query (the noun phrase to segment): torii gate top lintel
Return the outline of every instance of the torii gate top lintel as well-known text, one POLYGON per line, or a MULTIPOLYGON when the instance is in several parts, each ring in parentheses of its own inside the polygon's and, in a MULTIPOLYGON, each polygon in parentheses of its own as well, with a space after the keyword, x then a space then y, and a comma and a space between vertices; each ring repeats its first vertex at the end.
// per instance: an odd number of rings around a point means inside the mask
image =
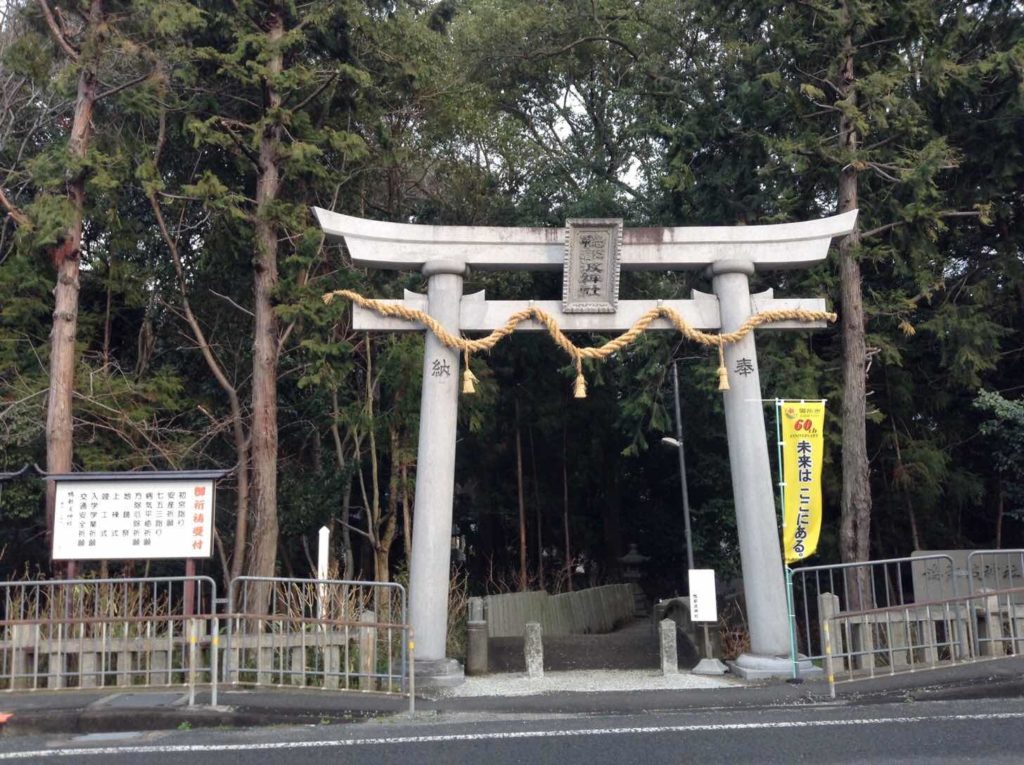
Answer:
MULTIPOLYGON (((384 222, 349 216, 316 207, 312 209, 329 240, 344 240, 357 266, 397 270, 419 270, 428 261, 443 259, 462 262, 476 270, 562 270, 564 261, 565 228, 449 226, 384 222)), ((825 260, 831 239, 852 232, 858 210, 822 219, 769 225, 642 228, 623 229, 620 267, 625 270, 677 270, 700 269, 720 260, 747 260, 759 270, 801 268, 825 260)))

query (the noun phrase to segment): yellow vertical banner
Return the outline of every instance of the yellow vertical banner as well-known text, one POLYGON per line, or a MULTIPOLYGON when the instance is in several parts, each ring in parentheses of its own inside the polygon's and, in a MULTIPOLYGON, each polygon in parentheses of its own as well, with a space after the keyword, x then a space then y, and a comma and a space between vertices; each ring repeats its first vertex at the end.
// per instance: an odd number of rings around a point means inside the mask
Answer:
POLYGON ((783 472, 783 548, 786 565, 806 559, 816 551, 820 535, 822 510, 821 479, 824 450, 823 431, 825 401, 802 402, 781 400, 778 404, 783 472))

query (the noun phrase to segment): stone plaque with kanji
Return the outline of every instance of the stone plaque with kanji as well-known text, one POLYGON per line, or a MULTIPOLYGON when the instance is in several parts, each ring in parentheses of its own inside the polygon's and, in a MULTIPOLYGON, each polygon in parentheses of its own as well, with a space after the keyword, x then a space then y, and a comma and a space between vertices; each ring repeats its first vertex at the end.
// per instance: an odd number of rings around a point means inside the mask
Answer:
POLYGON ((563 311, 567 313, 614 313, 617 309, 623 224, 622 219, 569 219, 566 224, 566 241, 563 280, 563 311))

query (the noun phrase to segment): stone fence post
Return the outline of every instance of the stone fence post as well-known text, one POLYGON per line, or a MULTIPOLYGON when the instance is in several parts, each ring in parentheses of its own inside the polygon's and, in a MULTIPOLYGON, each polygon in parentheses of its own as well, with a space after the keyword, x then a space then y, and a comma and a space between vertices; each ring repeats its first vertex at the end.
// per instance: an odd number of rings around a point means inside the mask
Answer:
POLYGON ((527 674, 530 679, 537 679, 542 678, 544 673, 543 662, 542 630, 540 623, 532 622, 525 625, 524 642, 524 654, 527 674))

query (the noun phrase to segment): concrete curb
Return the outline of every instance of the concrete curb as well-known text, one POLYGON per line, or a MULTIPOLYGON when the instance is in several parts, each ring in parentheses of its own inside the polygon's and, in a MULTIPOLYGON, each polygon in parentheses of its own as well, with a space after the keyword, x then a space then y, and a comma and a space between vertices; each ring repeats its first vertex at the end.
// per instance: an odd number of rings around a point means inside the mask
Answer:
POLYGON ((150 708, 55 710, 34 710, 22 713, 14 713, 0 728, 4 737, 12 737, 32 735, 104 733, 127 731, 150 731, 197 728, 228 727, 240 728, 287 724, 293 725, 352 722, 376 715, 363 712, 349 712, 285 709, 186 708, 150 708))

